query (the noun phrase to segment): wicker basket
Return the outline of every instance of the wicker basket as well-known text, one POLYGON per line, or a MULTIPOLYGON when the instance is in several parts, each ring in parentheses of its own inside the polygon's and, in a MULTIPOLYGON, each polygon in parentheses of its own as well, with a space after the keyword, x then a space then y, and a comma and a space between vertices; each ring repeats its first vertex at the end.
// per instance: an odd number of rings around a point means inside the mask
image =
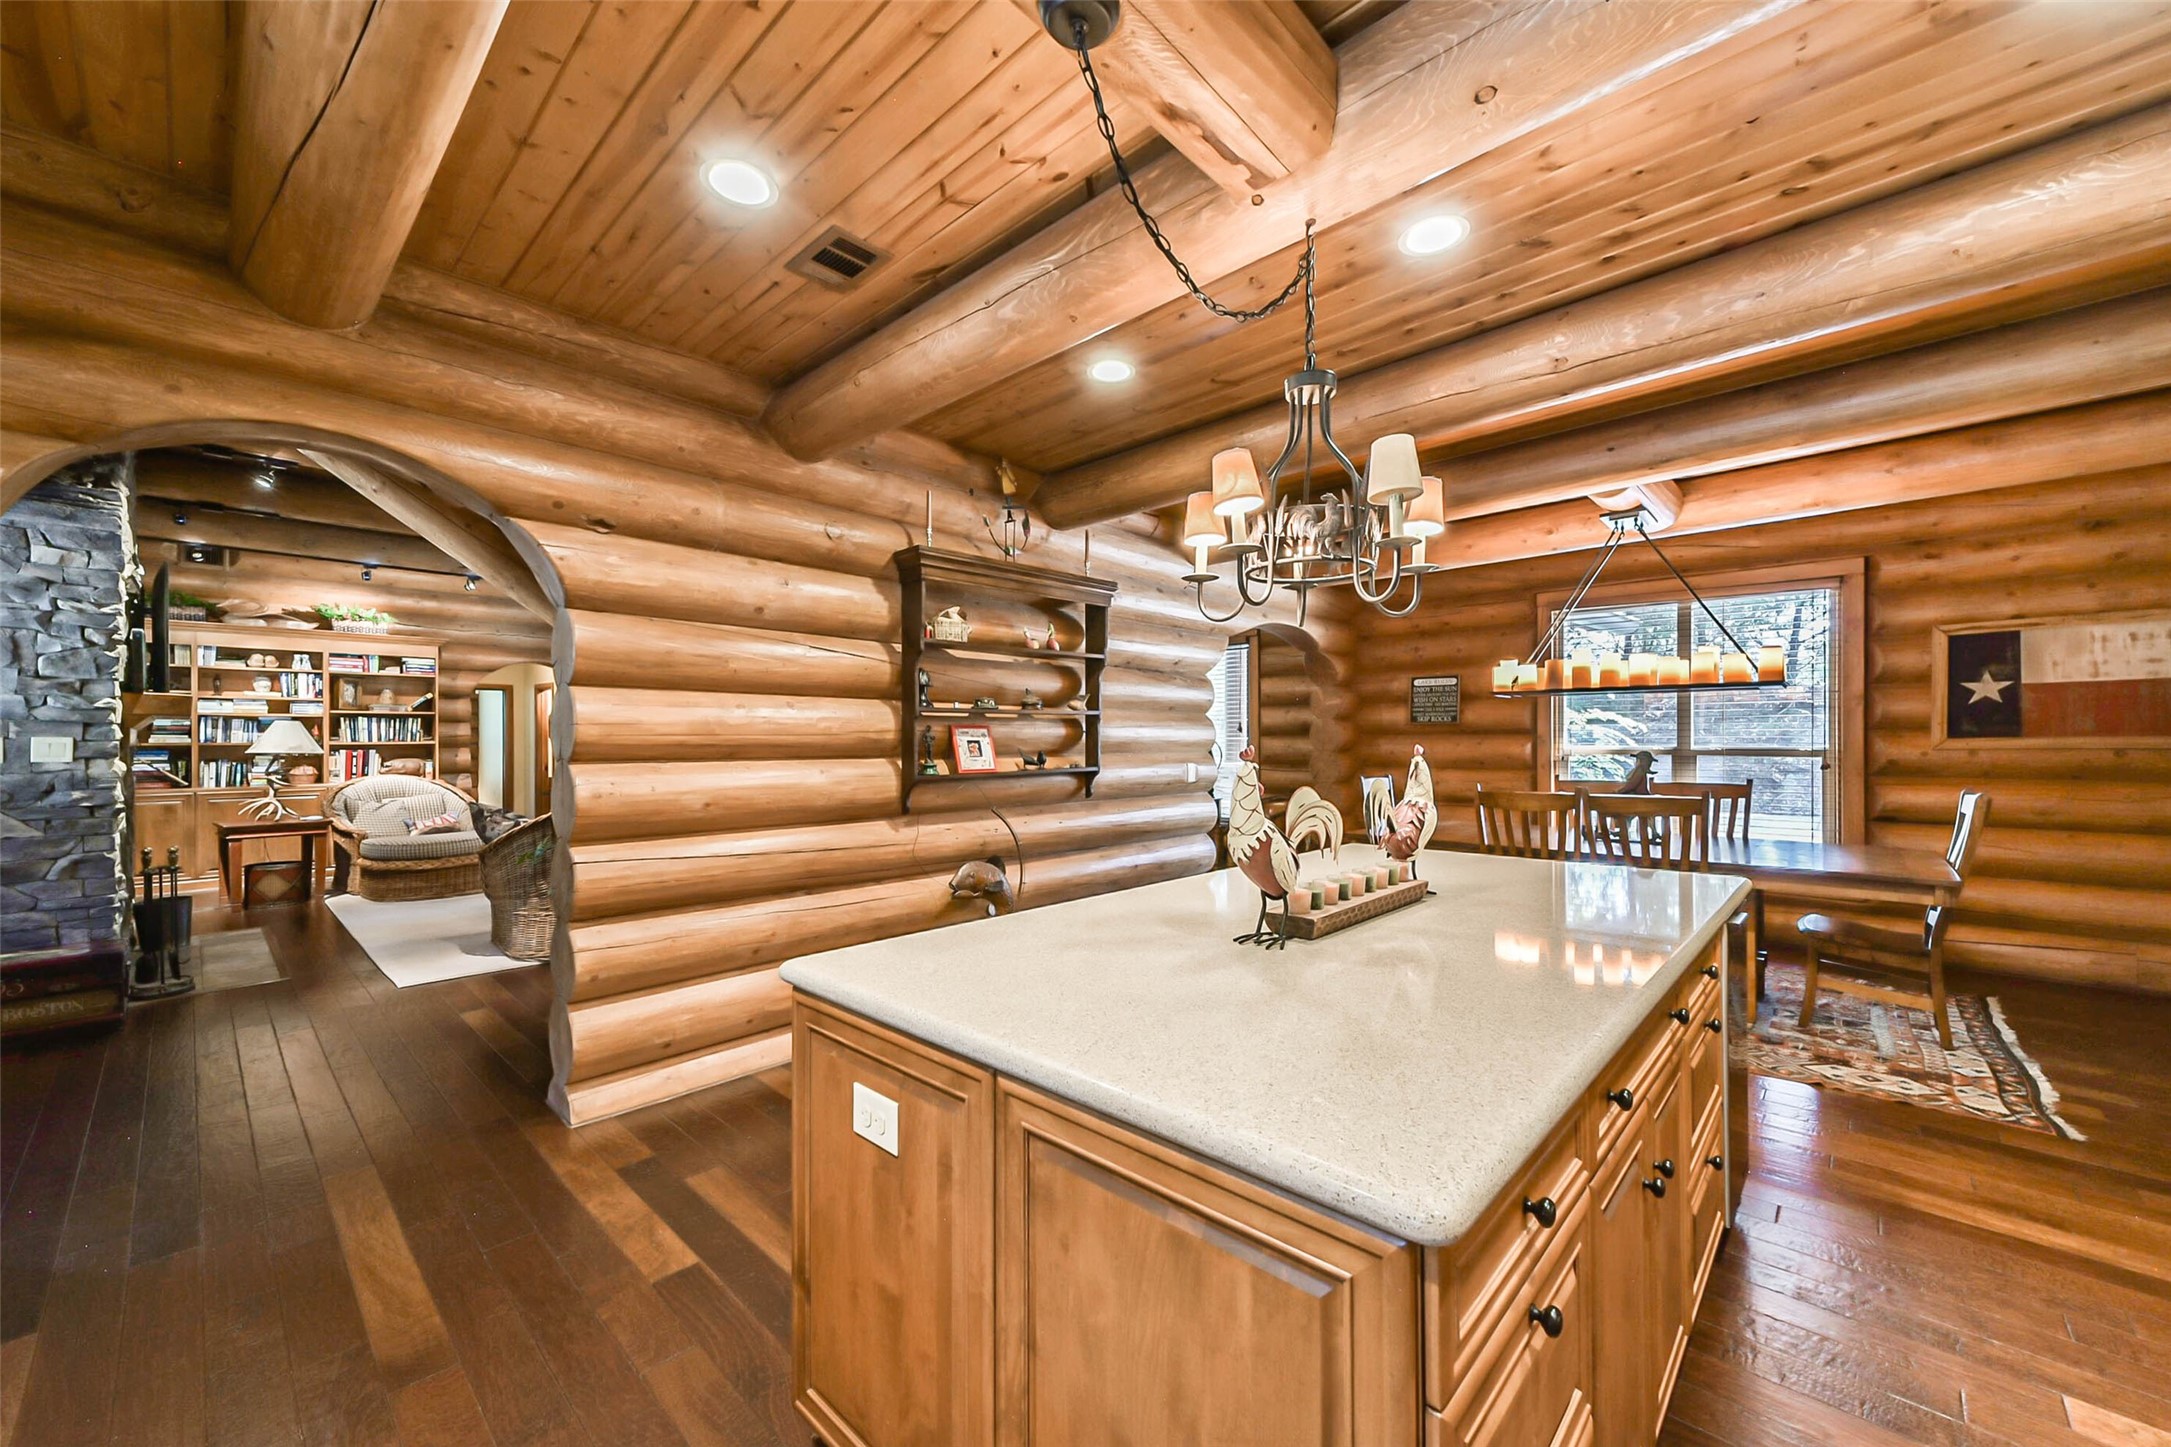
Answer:
POLYGON ((330 623, 331 630, 340 633, 374 635, 389 635, 389 624, 354 620, 335 620, 330 623))
POLYGON ((539 961, 550 957, 555 929, 555 914, 550 892, 550 868, 556 842, 552 819, 547 813, 517 826, 484 845, 481 855, 482 889, 490 901, 493 943, 510 957, 539 961))
POLYGON ((482 887, 480 866, 476 856, 396 861, 370 860, 366 869, 357 872, 355 892, 365 899, 388 902, 436 899, 478 892, 482 887))

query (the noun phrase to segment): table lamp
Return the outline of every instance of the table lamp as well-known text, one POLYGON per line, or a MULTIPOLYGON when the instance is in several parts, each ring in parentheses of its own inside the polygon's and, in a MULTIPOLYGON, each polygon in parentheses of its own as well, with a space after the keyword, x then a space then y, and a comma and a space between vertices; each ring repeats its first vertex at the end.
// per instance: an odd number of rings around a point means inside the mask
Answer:
POLYGON ((243 816, 269 821, 301 817, 277 797, 277 788, 286 781, 287 760, 293 757, 321 755, 322 749, 317 740, 303 724, 291 718, 281 717, 270 722, 257 736, 246 751, 249 756, 265 758, 264 775, 267 791, 265 798, 252 801, 240 811, 243 816))

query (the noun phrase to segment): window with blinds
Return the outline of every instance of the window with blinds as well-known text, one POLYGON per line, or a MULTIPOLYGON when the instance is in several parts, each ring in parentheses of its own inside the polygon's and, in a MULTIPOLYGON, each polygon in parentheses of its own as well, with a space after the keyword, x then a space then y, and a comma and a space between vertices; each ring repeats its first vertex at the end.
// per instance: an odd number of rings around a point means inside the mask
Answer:
POLYGON ((1230 644, 1208 672, 1214 696, 1208 715, 1214 731, 1214 774, 1213 795, 1222 819, 1227 820, 1233 782, 1242 751, 1249 741, 1251 647, 1248 641, 1230 644))

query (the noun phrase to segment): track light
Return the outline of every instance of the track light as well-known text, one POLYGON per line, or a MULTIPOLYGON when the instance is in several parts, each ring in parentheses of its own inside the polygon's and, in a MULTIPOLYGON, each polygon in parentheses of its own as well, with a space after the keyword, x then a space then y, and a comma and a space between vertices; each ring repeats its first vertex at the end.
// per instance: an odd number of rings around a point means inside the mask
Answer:
POLYGON ((184 557, 188 562, 199 564, 207 563, 212 561, 212 551, 208 546, 201 544, 187 544, 184 550, 184 557))
POLYGON ((360 568, 360 577, 362 581, 367 582, 372 581, 374 573, 373 566, 365 565, 360 568))
POLYGON ((477 575, 470 574, 465 577, 464 584, 464 590, 471 593, 477 591, 480 579, 477 575))
POLYGON ((175 525, 180 526, 186 526, 188 521, 187 514, 182 511, 176 510, 172 515, 172 520, 175 525))

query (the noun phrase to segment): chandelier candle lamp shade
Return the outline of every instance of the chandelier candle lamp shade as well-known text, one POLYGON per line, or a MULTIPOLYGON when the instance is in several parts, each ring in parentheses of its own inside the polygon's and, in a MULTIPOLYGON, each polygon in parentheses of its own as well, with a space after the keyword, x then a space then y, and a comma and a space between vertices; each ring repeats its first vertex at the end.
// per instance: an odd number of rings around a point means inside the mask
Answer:
POLYGON ((1759 688, 1786 684, 1786 658, 1784 646, 1766 641, 1753 651, 1743 645, 1649 535, 1651 516, 1642 506, 1605 514, 1610 530, 1607 542, 1555 615, 1551 626, 1526 659, 1501 659, 1493 671, 1493 693, 1498 697, 1610 692, 1759 688), (1652 550, 1729 646, 1699 645, 1686 657, 1640 652, 1596 657, 1584 651, 1563 655, 1565 625, 1613 556, 1632 534, 1652 550))

